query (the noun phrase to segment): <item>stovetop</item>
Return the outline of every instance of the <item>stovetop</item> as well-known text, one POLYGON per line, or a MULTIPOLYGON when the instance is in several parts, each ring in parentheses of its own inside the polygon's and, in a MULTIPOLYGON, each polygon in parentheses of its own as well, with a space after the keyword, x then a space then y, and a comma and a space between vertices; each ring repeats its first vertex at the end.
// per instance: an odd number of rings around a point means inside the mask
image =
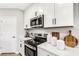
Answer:
POLYGON ((34 47, 38 47, 36 46, 47 41, 47 36, 46 35, 48 34, 35 34, 31 37, 34 37, 32 39, 24 41, 24 43, 30 45, 34 47))
POLYGON ((40 44, 41 44, 41 42, 35 41, 32 39, 30 40, 26 40, 24 43, 35 47, 40 44))

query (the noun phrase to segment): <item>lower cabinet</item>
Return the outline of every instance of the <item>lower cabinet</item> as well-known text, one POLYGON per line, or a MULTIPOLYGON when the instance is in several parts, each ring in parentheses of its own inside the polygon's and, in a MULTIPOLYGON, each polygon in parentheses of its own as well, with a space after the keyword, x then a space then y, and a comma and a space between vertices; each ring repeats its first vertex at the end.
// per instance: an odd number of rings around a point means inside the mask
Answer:
POLYGON ((38 56, 58 56, 56 54, 52 53, 49 52, 43 49, 38 47, 38 56))

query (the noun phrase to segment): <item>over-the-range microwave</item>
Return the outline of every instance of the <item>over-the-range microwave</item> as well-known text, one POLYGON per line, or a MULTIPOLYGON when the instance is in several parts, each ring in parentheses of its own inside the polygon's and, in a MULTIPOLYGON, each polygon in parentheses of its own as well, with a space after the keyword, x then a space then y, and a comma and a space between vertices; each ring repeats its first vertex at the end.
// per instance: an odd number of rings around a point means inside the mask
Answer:
POLYGON ((41 15, 34 17, 30 19, 30 26, 33 28, 43 28, 44 26, 44 15, 41 15))

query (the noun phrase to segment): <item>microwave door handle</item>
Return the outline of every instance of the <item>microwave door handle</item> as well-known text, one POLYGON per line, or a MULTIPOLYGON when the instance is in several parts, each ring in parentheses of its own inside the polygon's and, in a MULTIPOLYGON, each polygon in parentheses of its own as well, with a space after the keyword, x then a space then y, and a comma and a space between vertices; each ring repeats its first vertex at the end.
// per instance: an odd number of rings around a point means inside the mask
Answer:
POLYGON ((41 19, 41 25, 45 24, 44 23, 44 18, 42 14, 41 19))
POLYGON ((37 17, 37 25, 39 23, 39 19, 37 17))
POLYGON ((56 17, 55 19, 55 25, 56 23, 56 17))

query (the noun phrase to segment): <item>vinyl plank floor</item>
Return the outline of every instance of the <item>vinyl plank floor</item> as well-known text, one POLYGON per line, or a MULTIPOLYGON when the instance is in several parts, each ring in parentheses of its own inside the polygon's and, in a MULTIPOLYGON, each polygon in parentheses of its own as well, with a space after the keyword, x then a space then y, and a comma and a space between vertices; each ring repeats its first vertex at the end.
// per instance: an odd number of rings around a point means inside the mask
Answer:
POLYGON ((4 52, 6 53, 0 53, 0 56, 22 56, 20 53, 18 54, 11 52, 6 52, 8 53, 4 52))

